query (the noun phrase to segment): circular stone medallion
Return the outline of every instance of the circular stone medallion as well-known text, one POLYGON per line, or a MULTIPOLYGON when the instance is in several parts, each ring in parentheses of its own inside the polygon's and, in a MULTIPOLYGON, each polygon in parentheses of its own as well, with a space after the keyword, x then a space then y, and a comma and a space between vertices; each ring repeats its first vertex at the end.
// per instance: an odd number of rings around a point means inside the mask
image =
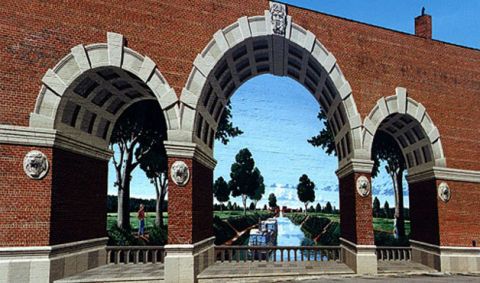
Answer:
POLYGON ((440 199, 444 202, 448 202, 450 200, 451 196, 451 191, 447 183, 445 182, 443 182, 439 184, 438 189, 438 195, 440 199))
POLYGON ((365 197, 369 195, 371 190, 370 185, 369 179, 365 176, 360 176, 357 180, 356 184, 356 188, 358 193, 360 196, 365 197))
POLYGON ((31 179, 39 180, 45 177, 48 172, 49 168, 49 164, 46 155, 40 151, 36 150, 32 150, 25 155, 23 162, 23 167, 24 171, 28 177, 33 178, 31 179))
POLYGON ((171 177, 174 183, 179 186, 184 186, 188 183, 190 175, 188 167, 186 163, 182 161, 176 161, 172 164, 171 169, 171 177))

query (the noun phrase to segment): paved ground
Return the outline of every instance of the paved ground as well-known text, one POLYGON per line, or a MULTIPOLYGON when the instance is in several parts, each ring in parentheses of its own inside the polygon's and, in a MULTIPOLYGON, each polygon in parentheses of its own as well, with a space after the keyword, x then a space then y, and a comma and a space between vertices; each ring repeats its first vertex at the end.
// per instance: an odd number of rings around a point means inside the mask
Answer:
POLYGON ((416 274, 437 273, 437 271, 424 265, 417 263, 409 261, 378 261, 377 269, 379 274, 409 274, 411 275, 416 274))
POLYGON ((329 277, 314 279, 304 279, 285 281, 278 281, 276 282, 291 283, 295 282, 308 283, 339 282, 372 283, 378 282, 399 283, 411 282, 416 283, 416 282, 429 283, 436 283, 471 282, 480 282, 480 275, 475 276, 463 275, 448 276, 438 274, 440 275, 424 275, 392 277, 392 276, 384 277, 386 276, 379 276, 374 278, 362 277, 343 278, 337 277, 329 277))
POLYGON ((240 278, 281 277, 287 275, 291 276, 306 275, 342 274, 353 274, 352 270, 348 268, 345 264, 332 261, 327 262, 309 261, 305 262, 231 262, 217 263, 214 265, 209 267, 199 275, 199 279, 209 279, 226 278, 231 279, 240 278))
MULTIPOLYGON (((375 277, 358 277, 345 264, 332 261, 326 262, 306 262, 263 262, 217 263, 201 273, 199 277, 199 283, 250 282, 281 282, 288 283, 299 282, 303 283, 326 282, 386 282, 390 283, 403 282, 430 282, 434 283, 461 282, 480 282, 480 273, 476 276, 462 275, 449 276, 438 272, 422 265, 410 262, 378 262, 379 275, 375 277)), ((164 264, 149 264, 111 264, 90 270, 75 276, 56 281, 56 283, 107 282, 140 282, 144 283, 157 282, 163 282, 164 274, 164 264)))
POLYGON ((149 282, 158 282, 164 278, 164 268, 163 264, 158 264, 149 263, 145 264, 110 264, 86 271, 78 275, 55 281, 55 283, 69 283, 92 282, 140 282, 144 283, 149 282))

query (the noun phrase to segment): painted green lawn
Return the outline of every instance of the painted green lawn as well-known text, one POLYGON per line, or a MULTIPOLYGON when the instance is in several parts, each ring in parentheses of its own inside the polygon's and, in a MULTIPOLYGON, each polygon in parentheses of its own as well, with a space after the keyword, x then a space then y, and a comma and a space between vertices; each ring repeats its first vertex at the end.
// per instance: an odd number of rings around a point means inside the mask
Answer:
MULTIPOLYGON (((107 213, 107 230, 111 227, 116 224, 117 218, 117 213, 107 213)), ((145 224, 146 228, 150 228, 154 226, 155 218, 155 214, 154 212, 148 213, 147 211, 146 216, 146 222, 145 224)), ((134 229, 138 229, 138 224, 137 213, 135 212, 131 212, 130 215, 130 222, 133 230, 134 229)), ((169 213, 165 212, 163 213, 164 219, 164 223, 166 226, 168 219, 168 214, 169 213)))
MULTIPOLYGON (((377 218, 373 218, 373 222, 374 230, 380 231, 391 232, 393 233, 394 221, 393 219, 377 218)), ((406 235, 409 235, 411 229, 409 220, 405 220, 405 231, 406 235)))
MULTIPOLYGON (((374 230, 380 231, 391 232, 393 233, 393 219, 379 218, 373 218, 373 222, 374 230)), ((317 212, 310 212, 306 215, 318 216, 321 217, 325 217, 331 220, 331 221, 340 222, 340 215, 338 214, 329 214, 317 212)), ((406 235, 410 234, 410 222, 411 221, 407 220, 405 221, 405 225, 406 235)))
MULTIPOLYGON (((389 232, 393 232, 393 219, 377 218, 373 218, 373 222, 374 230, 381 231, 389 232)), ((220 217, 221 219, 225 219, 238 216, 243 216, 243 211, 215 211, 213 215, 220 217)), ((307 214, 309 215, 329 218, 331 221, 340 222, 340 214, 329 214, 316 212, 312 212, 307 214)), ((107 213, 107 229, 116 223, 117 215, 116 213, 107 213)), ((152 213, 147 213, 146 224, 146 228, 153 227, 155 218, 155 213, 151 212, 152 213)), ((138 221, 136 217, 136 212, 132 212, 130 215, 130 222, 134 230, 138 229, 138 221)), ((263 211, 259 210, 257 211, 247 211, 247 215, 253 215, 254 213, 261 214, 268 214, 270 211, 263 211)), ((410 221, 406 220, 405 223, 406 235, 410 234, 410 221)), ((168 219, 168 213, 164 211, 164 222, 166 226, 168 219)))
MULTIPOLYGON (((243 211, 214 211, 214 215, 219 217, 222 219, 226 219, 232 217, 239 216, 243 216, 243 211)), ((117 217, 117 213, 107 213, 107 230, 111 227, 116 224, 117 217)), ((147 213, 146 222, 146 228, 154 227, 155 216, 154 212, 147 213)), ((136 212, 130 212, 130 222, 133 229, 138 229, 138 221, 136 212)), ((247 215, 252 215, 256 213, 259 214, 268 214, 268 211, 247 211, 247 215)), ((163 212, 164 220, 164 224, 167 225, 168 221, 168 212, 163 212)))
MULTIPOLYGON (((242 216, 244 215, 243 211, 214 211, 214 215, 217 216, 221 219, 226 219, 231 217, 242 216)), ((246 211, 247 215, 253 215, 255 214, 266 215, 272 212, 266 211, 258 210, 256 211, 246 211)))

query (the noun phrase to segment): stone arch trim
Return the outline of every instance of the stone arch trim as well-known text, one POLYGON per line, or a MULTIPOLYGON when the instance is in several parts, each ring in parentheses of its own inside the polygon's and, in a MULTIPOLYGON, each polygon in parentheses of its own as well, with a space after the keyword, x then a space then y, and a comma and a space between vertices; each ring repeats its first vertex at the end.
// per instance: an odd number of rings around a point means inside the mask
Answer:
POLYGON ((396 95, 380 98, 377 102, 364 121, 363 138, 363 145, 365 152, 371 155, 373 141, 375 134, 384 121, 393 115, 400 114, 407 117, 407 123, 409 119, 413 122, 406 125, 404 129, 393 135, 398 142, 403 151, 410 175, 435 167, 446 167, 446 159, 444 154, 439 131, 428 114, 424 105, 407 96, 407 89, 402 87, 396 87, 396 95), (411 159, 410 164, 408 160, 413 158, 416 150, 419 162, 411 159), (415 141, 411 144, 411 140, 404 137, 408 135, 413 136, 415 141), (414 127, 419 127, 421 130, 420 137, 413 132, 419 130, 414 127), (428 147, 432 151, 426 151, 428 147), (400 139, 404 140, 402 143, 400 139))
POLYGON ((341 120, 337 125, 333 125, 336 135, 337 152, 344 150, 340 163, 356 157, 362 149, 361 140, 361 119, 355 103, 350 85, 344 76, 333 54, 327 50, 311 31, 305 29, 293 22, 290 16, 285 17, 285 34, 276 34, 272 27, 272 17, 270 11, 266 11, 263 16, 242 17, 227 27, 216 32, 202 52, 197 55, 187 82, 180 97, 181 119, 181 128, 178 132, 177 137, 184 141, 194 142, 206 152, 212 155, 214 134, 216 130, 218 120, 231 94, 244 82, 257 74, 266 73, 282 76, 290 76, 305 86, 317 99, 326 113, 331 124, 341 120), (220 73, 222 63, 226 63, 227 69, 232 71, 230 80, 225 83, 220 79, 216 78, 212 81, 215 72, 220 73), (258 63, 262 58, 263 52, 268 58, 268 63, 258 63), (248 65, 247 70, 238 70, 242 64, 248 65), (265 50, 261 50, 262 41, 268 46, 265 50), (329 93, 328 103, 326 97, 325 92, 329 93), (239 48, 247 53, 237 52, 239 48), (319 71, 314 72, 317 65, 319 71), (268 68, 266 72, 260 68, 268 68), (298 69, 291 66, 297 65, 298 69), (328 105, 326 110, 323 105, 328 105), (246 77, 242 74, 247 73, 246 77))
MULTIPOLYGON (((70 53, 60 60, 58 64, 46 72, 42 79, 42 85, 36 103, 34 111, 31 113, 29 126, 33 128, 43 128, 56 130, 70 139, 99 148, 106 148, 115 121, 125 109, 135 102, 148 99, 158 101, 162 110, 169 130, 174 130, 180 127, 179 122, 178 99, 173 88, 168 83, 151 58, 142 55, 124 45, 123 35, 115 33, 107 32, 107 43, 92 44, 87 46, 79 45, 72 48, 70 53), (150 89, 152 96, 133 98, 118 109, 114 115, 100 109, 98 114, 106 119, 95 119, 94 127, 98 128, 89 134, 76 129, 66 129, 59 120, 59 113, 65 105, 67 90, 81 75, 93 70, 109 67, 113 67, 134 75, 139 79, 141 84, 150 89), (104 120, 108 121, 110 125, 107 129, 103 139, 94 133, 106 127, 101 125, 104 120)), ((86 111, 82 112, 83 108, 78 115, 85 115, 86 111)))

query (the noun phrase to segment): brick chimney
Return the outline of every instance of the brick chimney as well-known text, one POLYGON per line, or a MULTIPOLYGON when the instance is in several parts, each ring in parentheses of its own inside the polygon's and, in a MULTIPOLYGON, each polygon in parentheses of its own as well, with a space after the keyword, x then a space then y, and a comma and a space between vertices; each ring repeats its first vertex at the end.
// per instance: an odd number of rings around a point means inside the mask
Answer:
POLYGON ((415 18, 415 35, 425 38, 430 39, 432 38, 432 19, 431 15, 425 14, 425 8, 422 8, 422 14, 419 16, 415 18))

